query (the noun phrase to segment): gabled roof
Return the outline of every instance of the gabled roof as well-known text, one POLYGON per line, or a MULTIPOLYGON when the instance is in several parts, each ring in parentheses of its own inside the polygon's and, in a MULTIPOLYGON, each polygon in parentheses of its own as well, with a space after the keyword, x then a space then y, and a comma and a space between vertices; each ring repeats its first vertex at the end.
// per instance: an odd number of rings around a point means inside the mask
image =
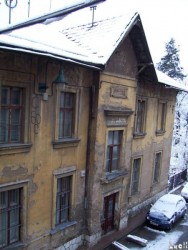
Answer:
MULTIPOLYGON (((129 35, 134 47, 138 62, 138 71, 142 71, 143 67, 146 74, 148 67, 151 75, 154 81, 158 81, 173 88, 182 89, 181 87, 175 84, 173 79, 167 81, 166 78, 160 78, 160 76, 154 68, 152 60, 142 24, 138 13, 124 15, 107 18, 103 20, 95 20, 94 24, 90 20, 80 25, 78 24, 72 24, 73 21, 78 20, 77 13, 83 10, 74 11, 73 13, 68 13, 62 10, 55 14, 51 14, 40 19, 10 29, 0 34, 0 48, 5 49, 29 53, 42 55, 80 64, 100 70, 103 70, 111 56, 123 40, 129 35)), ((82 1, 87 2, 99 2, 99 0, 91 1, 82 1)))
POLYGON ((113 52, 134 24, 139 18, 138 12, 131 16, 130 15, 114 17, 98 21, 93 24, 91 22, 83 25, 71 27, 67 27, 66 20, 67 16, 63 16, 55 18, 48 19, 41 23, 39 23, 13 30, 4 34, 0 34, 0 47, 5 48, 23 50, 32 53, 39 53, 55 56, 64 59, 66 58, 84 63, 90 65, 94 65, 103 68, 102 66, 106 64, 113 52))

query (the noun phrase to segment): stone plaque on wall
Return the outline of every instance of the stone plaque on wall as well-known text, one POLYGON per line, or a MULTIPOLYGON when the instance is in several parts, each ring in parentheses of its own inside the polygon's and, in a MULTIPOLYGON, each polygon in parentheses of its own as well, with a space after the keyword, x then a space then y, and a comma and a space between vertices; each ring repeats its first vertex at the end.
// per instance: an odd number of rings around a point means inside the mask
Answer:
POLYGON ((110 92, 112 97, 120 98, 125 99, 127 98, 127 94, 128 90, 126 87, 122 86, 113 86, 112 88, 111 86, 110 92))
POLYGON ((126 126, 127 124, 127 118, 125 117, 118 117, 120 118, 116 117, 107 117, 106 121, 106 125, 109 126, 113 127, 116 126, 126 126))

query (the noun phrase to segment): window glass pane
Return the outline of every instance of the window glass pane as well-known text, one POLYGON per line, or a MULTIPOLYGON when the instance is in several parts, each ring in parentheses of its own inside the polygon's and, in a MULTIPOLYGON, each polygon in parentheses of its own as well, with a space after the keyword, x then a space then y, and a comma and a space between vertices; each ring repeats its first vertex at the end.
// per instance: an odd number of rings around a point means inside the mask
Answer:
POLYGON ((134 193, 138 192, 139 182, 140 172, 140 168, 141 160, 139 157, 138 159, 134 159, 133 165, 132 176, 132 186, 131 190, 132 188, 131 192, 134 193))
POLYGON ((60 111, 59 116, 59 138, 63 138, 63 121, 64 117, 63 119, 64 114, 63 111, 60 111))
POLYGON ((11 210, 10 213, 10 243, 11 243, 15 242, 19 240, 19 208, 15 208, 11 210))
POLYGON ((7 223, 8 219, 7 214, 6 212, 0 212, 0 247, 6 246, 7 244, 7 223))
POLYGON ((0 195, 0 247, 6 246, 7 242, 7 224, 8 220, 6 208, 7 206, 7 197, 5 192, 1 192, 0 195))
POLYGON ((9 89, 7 88, 2 87, 1 92, 1 104, 5 104, 4 105, 9 103, 9 89))
POLYGON ((4 246, 3 247, 19 241, 20 229, 20 213, 21 209, 20 198, 20 189, 16 189, 12 190, 3 192, 0 193, 0 247, 4 246))
POLYGON ((109 131, 108 136, 108 145, 113 144, 113 131, 109 131))
POLYGON ((154 173, 154 177, 153 181, 156 182, 160 181, 159 180, 160 169, 161 157, 161 153, 157 153, 155 157, 154 173))
POLYGON ((143 131, 143 126, 145 111, 145 101, 138 100, 137 107, 136 123, 136 128, 135 128, 137 133, 142 133, 143 131))
POLYGON ((73 98, 72 94, 68 93, 66 93, 65 106, 67 108, 72 108, 73 106, 73 98))
POLYGON ((22 130, 21 125, 22 115, 22 111, 23 107, 21 106, 22 104, 22 89, 20 88, 16 88, 8 87, 6 88, 2 88, 1 102, 0 113, 1 117, 0 126, 0 143, 4 143, 19 142, 21 141, 21 134, 22 130), (11 102, 10 100, 11 97, 11 102))
POLYGON ((158 108, 158 115, 157 128, 160 132, 160 129, 162 132, 165 128, 165 122, 166 108, 166 104, 164 103, 159 103, 158 108))
POLYGON ((69 220, 70 199, 70 181, 71 177, 69 176, 67 177, 66 177, 58 179, 57 184, 57 190, 56 207, 56 224, 64 223, 65 222, 69 220))
POLYGON ((60 195, 57 195, 56 200, 56 224, 58 224, 60 220, 60 195))
POLYGON ((64 107, 64 101, 65 103, 64 97, 64 93, 62 92, 60 96, 60 108, 64 107))
POLYGON ((21 90, 18 88, 13 88, 12 91, 11 100, 11 104, 17 105, 21 105, 21 90))
POLYGON ((113 149, 113 153, 112 157, 113 159, 117 159, 118 157, 118 146, 114 146, 113 149))
POLYGON ((1 119, 0 128, 0 142, 4 142, 8 141, 8 127, 9 111, 6 109, 2 109, 4 108, 0 109, 0 115, 1 119))
POLYGON ((61 93, 60 104, 59 123, 59 133, 58 137, 61 139, 62 138, 71 138, 73 135, 74 130, 73 132, 74 112, 74 95, 76 94, 68 93, 61 93))
POLYGON ((12 122, 10 123, 12 124, 10 134, 11 132, 11 141, 13 142, 20 141, 20 137, 21 123, 20 125, 21 119, 21 110, 14 109, 16 110, 12 110, 11 115, 12 122))
POLYGON ((113 159, 112 162, 112 169, 110 170, 116 170, 118 167, 118 159, 113 159))
POLYGON ((122 131, 118 131, 118 130, 116 131, 109 131, 108 134, 108 143, 107 147, 106 162, 106 171, 110 172, 110 171, 118 169, 119 160, 120 156, 121 139, 122 131))
POLYGON ((119 131, 114 131, 114 144, 119 144, 120 142, 120 137, 119 139, 120 135, 119 131))
POLYGON ((64 117, 65 117, 64 126, 64 137, 71 137, 72 125, 72 111, 68 111, 70 112, 65 112, 64 117))
POLYGON ((6 208, 7 204, 7 197, 5 192, 0 192, 0 209, 6 208))

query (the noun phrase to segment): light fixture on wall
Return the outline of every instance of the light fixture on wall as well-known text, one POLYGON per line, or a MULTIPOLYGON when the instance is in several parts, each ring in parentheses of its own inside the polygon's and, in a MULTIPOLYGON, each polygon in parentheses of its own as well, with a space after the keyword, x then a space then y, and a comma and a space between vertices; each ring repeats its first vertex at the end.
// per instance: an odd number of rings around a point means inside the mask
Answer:
POLYGON ((57 84, 64 85, 64 87, 69 84, 66 80, 64 75, 64 71, 62 67, 61 68, 59 71, 59 73, 57 77, 53 82, 53 84, 57 84))

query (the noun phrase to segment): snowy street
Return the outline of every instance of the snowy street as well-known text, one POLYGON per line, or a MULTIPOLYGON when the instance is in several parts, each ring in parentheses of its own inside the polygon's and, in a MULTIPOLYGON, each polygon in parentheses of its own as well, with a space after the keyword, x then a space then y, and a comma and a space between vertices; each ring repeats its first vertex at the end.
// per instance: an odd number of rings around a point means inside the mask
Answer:
MULTIPOLYGON (((148 241, 147 245, 144 247, 135 243, 127 241, 126 237, 125 237, 117 241, 127 247, 128 249, 135 250, 159 250, 180 249, 184 250, 188 249, 188 202, 187 204, 187 211, 184 218, 179 220, 180 221, 176 222, 172 229, 173 230, 167 231, 161 230, 157 228, 152 228, 145 225, 143 225, 132 232, 129 234, 137 236, 144 239, 148 241)), ((112 246, 107 247, 109 248, 105 248, 105 250, 112 250, 116 249, 112 246)), ((179 194, 180 189, 174 192, 179 194)))
MULTIPOLYGON (((144 250, 156 250, 183 249, 188 249, 188 243, 186 242, 186 238, 188 242, 188 212, 187 212, 184 219, 182 219, 176 223, 171 231, 165 231, 152 228, 143 225, 143 226, 133 231, 131 234, 145 239, 149 241, 146 247, 140 246, 138 244, 130 242, 127 241, 126 238, 118 241, 130 249, 135 250, 143 249, 144 250), (182 248, 176 248, 177 243, 178 244, 182 244, 182 248)), ((104 250, 111 250, 115 248, 111 247, 109 247, 104 250)))

